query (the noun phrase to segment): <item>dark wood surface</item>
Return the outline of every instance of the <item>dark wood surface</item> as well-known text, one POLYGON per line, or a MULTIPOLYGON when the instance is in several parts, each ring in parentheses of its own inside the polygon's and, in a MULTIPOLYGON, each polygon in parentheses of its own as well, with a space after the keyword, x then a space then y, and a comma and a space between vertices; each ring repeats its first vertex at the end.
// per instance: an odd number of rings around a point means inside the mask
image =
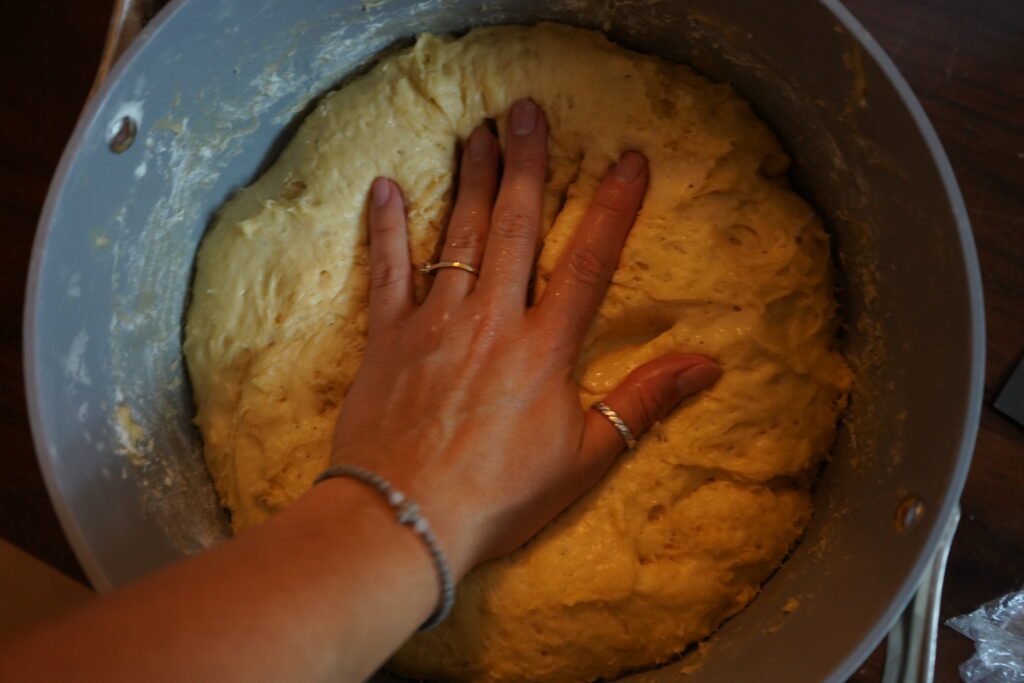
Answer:
MULTIPOLYGON (((973 467, 963 498, 963 518, 951 555, 943 601, 943 618, 970 611, 978 605, 1024 585, 1024 430, 991 408, 992 400, 1024 352, 1024 71, 1024 3, 1019 0, 848 0, 847 5, 892 57, 918 95, 933 122, 955 168, 973 223, 984 281, 988 333, 985 407, 973 467)), ((108 0, 7 3, 0 27, 0 45, 5 63, 0 114, 0 227, 6 237, 0 255, 0 291, 4 300, 0 321, 0 436, 6 452, 0 459, 0 535, 73 577, 85 580, 53 513, 37 467, 27 424, 21 369, 21 320, 26 272, 35 226, 51 175, 88 92, 101 51, 112 2, 108 0)), ((958 681, 957 667, 974 649, 970 642, 945 628, 940 632, 937 683, 958 681)), ((851 680, 860 683, 879 680, 882 657, 880 648, 851 680)))

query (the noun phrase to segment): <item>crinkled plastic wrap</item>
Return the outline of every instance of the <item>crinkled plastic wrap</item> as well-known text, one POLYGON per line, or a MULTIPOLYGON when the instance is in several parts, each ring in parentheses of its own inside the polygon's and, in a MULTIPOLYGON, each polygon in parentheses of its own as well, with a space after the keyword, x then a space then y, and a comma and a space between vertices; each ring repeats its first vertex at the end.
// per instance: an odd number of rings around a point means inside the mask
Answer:
POLYGON ((953 618, 946 622, 948 626, 976 642, 975 655, 960 666, 961 679, 967 683, 1024 683, 1024 589, 985 604, 969 614, 953 618))

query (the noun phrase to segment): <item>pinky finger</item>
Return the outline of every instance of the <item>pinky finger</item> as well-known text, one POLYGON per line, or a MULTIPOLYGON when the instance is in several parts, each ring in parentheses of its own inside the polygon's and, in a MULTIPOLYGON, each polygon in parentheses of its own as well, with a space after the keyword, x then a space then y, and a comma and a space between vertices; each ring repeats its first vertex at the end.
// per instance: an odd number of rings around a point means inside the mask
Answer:
MULTIPOLYGON (((638 438, 648 429, 685 398, 713 384, 722 374, 721 368, 708 358, 696 355, 673 355, 662 357, 638 367, 608 394, 603 403, 616 413, 634 437, 638 438)), ((626 446, 625 436, 609 417, 592 407, 587 413, 580 453, 583 460, 590 463, 601 472, 610 465, 615 456, 626 446)))
POLYGON ((391 326, 409 314, 414 306, 412 268, 408 250, 408 241, 404 208, 401 192, 397 184, 388 179, 379 177, 374 180, 371 188, 368 217, 369 255, 369 334, 391 326))

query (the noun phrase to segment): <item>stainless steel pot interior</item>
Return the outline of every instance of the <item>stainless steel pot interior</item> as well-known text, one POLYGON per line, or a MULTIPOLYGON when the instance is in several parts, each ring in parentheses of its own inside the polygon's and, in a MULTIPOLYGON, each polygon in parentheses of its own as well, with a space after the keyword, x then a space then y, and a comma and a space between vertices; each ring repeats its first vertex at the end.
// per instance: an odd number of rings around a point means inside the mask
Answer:
MULTIPOLYGON (((974 440, 980 404, 983 332, 978 270, 965 211, 946 158, 914 97, 875 43, 838 3, 811 0, 654 2, 500 1, 484 5, 466 0, 388 0, 364 4, 334 0, 176 0, 146 29, 84 113, 54 179, 37 235, 26 312, 26 372, 33 429, 42 468, 67 533, 94 584, 104 590, 215 542, 228 532, 202 463, 179 343, 195 248, 215 209, 273 158, 315 96, 365 64, 371 56, 422 31, 451 32, 482 24, 552 20, 601 29, 628 47, 688 64, 741 90, 779 133, 797 160, 793 181, 826 215, 843 272, 842 300, 847 349, 858 371, 857 388, 831 463, 817 490, 818 512, 802 544, 750 607, 722 628, 694 681, 843 681, 878 642, 910 594, 961 491, 974 440), (924 515, 911 529, 899 533, 892 522, 900 502, 913 494, 924 502, 924 515), (107 137, 127 115, 139 127, 133 143, 123 154, 109 151, 107 137), (797 597, 799 609, 785 616, 781 605, 797 597)), ((680 672, 676 663, 629 680, 673 680, 680 672)))

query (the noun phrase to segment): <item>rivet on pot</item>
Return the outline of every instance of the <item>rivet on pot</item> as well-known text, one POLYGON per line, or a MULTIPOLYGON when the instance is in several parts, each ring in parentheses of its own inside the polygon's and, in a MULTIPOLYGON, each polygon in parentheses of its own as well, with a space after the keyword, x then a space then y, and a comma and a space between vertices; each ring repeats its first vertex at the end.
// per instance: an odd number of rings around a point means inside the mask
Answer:
POLYGON ((123 116, 112 125, 108 145, 110 150, 115 153, 121 153, 127 150, 133 144, 137 131, 137 125, 134 119, 129 116, 123 116))
POLYGON ((901 533, 905 532, 913 528, 920 520, 923 516, 925 511, 925 504, 919 497, 911 495, 905 498, 898 506, 895 514, 894 525, 897 531, 901 533))

